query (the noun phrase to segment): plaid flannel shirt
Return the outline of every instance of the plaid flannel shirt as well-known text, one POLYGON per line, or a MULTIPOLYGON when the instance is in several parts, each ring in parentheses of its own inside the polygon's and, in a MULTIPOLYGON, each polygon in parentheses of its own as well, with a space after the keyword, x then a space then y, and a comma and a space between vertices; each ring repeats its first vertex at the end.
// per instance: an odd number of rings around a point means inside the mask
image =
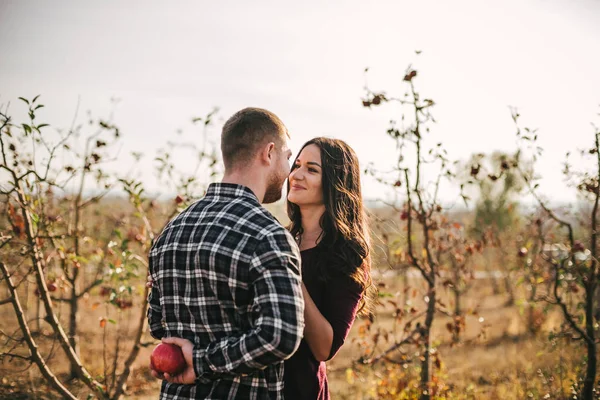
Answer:
POLYGON ((300 257, 298 247, 289 232, 261 205, 252 191, 241 185, 219 183, 210 185, 205 197, 192 205, 168 223, 151 248, 149 257, 150 273, 154 283, 149 298, 148 319, 152 336, 158 338, 174 336, 189 339, 194 345, 194 368, 197 378, 196 385, 171 384, 163 380, 160 399, 283 399, 283 360, 288 358, 295 352, 301 341, 304 325, 304 305, 301 288, 300 257))

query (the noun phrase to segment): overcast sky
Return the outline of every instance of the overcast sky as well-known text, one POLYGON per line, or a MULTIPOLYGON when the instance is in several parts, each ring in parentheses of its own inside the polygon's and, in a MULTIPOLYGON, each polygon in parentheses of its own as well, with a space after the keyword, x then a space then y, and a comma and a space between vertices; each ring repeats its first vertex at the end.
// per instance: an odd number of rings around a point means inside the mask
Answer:
MULTIPOLYGON (((17 96, 32 97, 40 93, 46 107, 39 117, 57 127, 69 127, 80 98, 80 108, 101 116, 108 113, 112 96, 120 99, 113 118, 124 134, 123 167, 130 164, 129 151, 144 151, 147 166, 141 176, 152 189, 160 191, 150 170, 155 149, 176 136, 177 129, 191 130, 190 118, 204 115, 217 105, 222 120, 246 105, 264 107, 279 115, 292 133, 294 150, 311 137, 323 135, 344 139, 355 148, 363 165, 373 162, 382 169, 394 164, 394 145, 384 134, 389 120, 395 116, 391 107, 369 110, 360 106, 365 81, 364 68, 369 66, 368 83, 373 89, 402 94, 401 78, 410 62, 419 72, 417 83, 423 95, 436 101, 434 113, 438 122, 431 134, 433 142, 442 141, 452 159, 467 159, 472 152, 514 151, 515 136, 508 106, 519 107, 525 124, 539 129, 540 143, 546 150, 537 168, 544 177, 540 189, 555 200, 572 199, 562 184, 561 167, 565 151, 593 145, 593 122, 600 126, 600 0, 406 1, 209 1, 168 2, 148 1, 34 1, 0 0, 0 104, 11 102, 11 110, 19 110, 17 96)), ((365 197, 386 197, 386 190, 366 176, 365 197)), ((451 200, 457 190, 447 187, 443 196, 451 200)), ((218 138, 219 125, 212 132, 218 138)))

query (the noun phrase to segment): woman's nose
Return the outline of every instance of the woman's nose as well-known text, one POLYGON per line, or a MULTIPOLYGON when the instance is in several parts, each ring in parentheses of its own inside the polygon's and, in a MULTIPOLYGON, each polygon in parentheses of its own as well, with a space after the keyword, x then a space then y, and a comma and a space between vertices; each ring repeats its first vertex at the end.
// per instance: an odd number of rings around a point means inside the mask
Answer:
POLYGON ((295 180, 298 180, 302 179, 303 175, 300 171, 301 171, 301 168, 297 168, 291 172, 290 177, 291 178, 295 180))

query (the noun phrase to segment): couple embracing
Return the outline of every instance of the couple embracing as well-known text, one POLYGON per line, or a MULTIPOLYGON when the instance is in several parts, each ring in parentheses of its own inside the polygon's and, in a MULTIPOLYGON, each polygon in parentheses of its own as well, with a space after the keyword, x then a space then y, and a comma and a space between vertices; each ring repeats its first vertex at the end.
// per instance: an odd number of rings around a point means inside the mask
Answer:
POLYGON ((148 318, 152 337, 181 347, 187 366, 176 377, 151 371, 156 378, 163 379, 160 399, 329 399, 325 362, 333 357, 343 344, 358 313, 367 312, 371 300, 370 243, 361 191, 359 162, 354 152, 344 141, 318 137, 306 143, 290 166, 292 153, 288 145, 289 133, 280 119, 268 110, 247 107, 233 115, 223 126, 221 148, 225 171, 222 182, 209 185, 205 197, 190 206, 170 222, 155 241, 150 252, 150 292, 148 318), (286 229, 261 205, 278 201, 287 178, 287 208, 290 224, 286 229))

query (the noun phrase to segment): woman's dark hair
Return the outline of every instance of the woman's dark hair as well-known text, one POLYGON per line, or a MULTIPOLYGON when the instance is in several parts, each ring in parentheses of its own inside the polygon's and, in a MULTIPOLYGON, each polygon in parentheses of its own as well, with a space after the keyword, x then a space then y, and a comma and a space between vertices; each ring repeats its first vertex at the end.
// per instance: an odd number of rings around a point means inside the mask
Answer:
MULTIPOLYGON (((320 148, 323 198, 325 211, 319 222, 323 231, 317 244, 325 256, 320 258, 317 264, 321 278, 326 281, 346 276, 359 284, 362 290, 362 297, 359 312, 364 315, 370 315, 375 291, 371 278, 370 236, 361 194, 360 171, 358 159, 354 151, 342 140, 319 137, 306 142, 301 149, 313 144, 320 148)), ((287 212, 291 222, 289 229, 293 237, 300 238, 303 231, 299 206, 287 200, 287 212)))

